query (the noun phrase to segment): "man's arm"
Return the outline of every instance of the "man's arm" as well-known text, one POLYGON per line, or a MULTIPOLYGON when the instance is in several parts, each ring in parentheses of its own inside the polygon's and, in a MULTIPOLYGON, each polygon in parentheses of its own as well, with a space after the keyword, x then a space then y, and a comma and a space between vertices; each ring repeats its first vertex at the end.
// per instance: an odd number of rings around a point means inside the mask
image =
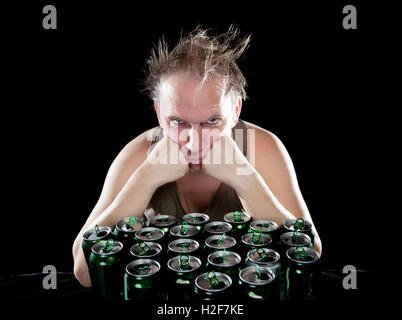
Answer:
POLYGON ((108 174, 100 200, 100 205, 95 208, 95 212, 91 213, 90 217, 77 237, 73 247, 74 265, 74 272, 78 280, 85 286, 90 286, 90 281, 88 271, 81 246, 82 240, 82 232, 97 225, 113 227, 118 220, 127 216, 143 217, 143 214, 157 188, 169 182, 174 181, 182 177, 189 172, 189 166, 184 155, 177 144, 165 135, 157 144, 153 150, 148 154, 148 140, 145 136, 146 143, 140 139, 136 142, 126 148, 117 158, 108 174), (172 156, 176 154, 176 158, 172 156))
POLYGON ((312 223, 315 235, 315 249, 321 253, 322 250, 321 241, 316 230, 310 214, 299 187, 294 167, 291 159, 283 143, 273 134, 252 124, 250 128, 255 130, 255 170, 252 174, 245 178, 245 188, 241 191, 242 196, 239 195, 245 209, 260 217, 267 216, 267 212, 271 212, 274 218, 279 219, 277 222, 281 225, 285 222, 285 219, 296 218, 302 218, 312 223))
POLYGON ((82 285, 87 287, 90 286, 90 281, 87 267, 81 246, 82 246, 82 233, 94 226, 97 222, 95 220, 99 220, 99 216, 108 209, 110 213, 113 209, 111 204, 130 177, 144 161, 146 158, 149 145, 148 134, 152 134, 152 129, 151 129, 138 136, 125 146, 113 162, 107 174, 101 194, 99 199, 81 230, 78 234, 73 245, 74 269, 75 275, 82 285))

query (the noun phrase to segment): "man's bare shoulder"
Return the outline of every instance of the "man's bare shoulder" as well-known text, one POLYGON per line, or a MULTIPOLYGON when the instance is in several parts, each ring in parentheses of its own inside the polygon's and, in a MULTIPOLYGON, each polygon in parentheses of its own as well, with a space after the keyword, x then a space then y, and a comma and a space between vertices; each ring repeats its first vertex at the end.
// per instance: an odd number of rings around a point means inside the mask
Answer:
POLYGON ((150 146, 150 142, 155 131, 158 127, 154 127, 142 133, 127 143, 120 153, 119 156, 133 160, 137 159, 143 161, 146 157, 150 146))
POLYGON ((291 160, 287 151, 284 145, 280 139, 273 133, 252 123, 245 122, 248 129, 254 129, 255 137, 254 147, 255 157, 255 167, 259 172, 265 176, 275 174, 279 172, 284 172, 284 168, 291 167, 291 160))
POLYGON ((147 156, 152 136, 157 127, 154 127, 142 133, 127 143, 117 156, 112 165, 112 171, 118 173, 119 175, 123 173, 127 175, 130 174, 144 162, 147 156))
POLYGON ((253 124, 249 122, 243 121, 248 129, 250 129, 254 130, 255 136, 255 144, 258 149, 271 148, 278 148, 278 145, 282 144, 281 143, 281 142, 277 136, 273 133, 257 125, 253 124))

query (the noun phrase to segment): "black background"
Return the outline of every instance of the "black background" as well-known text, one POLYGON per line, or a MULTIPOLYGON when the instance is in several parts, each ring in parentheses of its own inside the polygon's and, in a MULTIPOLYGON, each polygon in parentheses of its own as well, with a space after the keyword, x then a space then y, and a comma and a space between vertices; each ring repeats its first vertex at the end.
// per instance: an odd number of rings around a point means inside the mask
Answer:
POLYGON ((39 273, 46 264, 55 265, 58 271, 72 271, 73 265, 71 250, 74 239, 97 201, 109 166, 125 144, 147 129, 157 125, 151 102, 141 91, 145 61, 152 46, 162 34, 173 43, 178 40, 181 31, 191 31, 198 23, 217 32, 225 32, 233 22, 244 34, 252 34, 252 43, 239 64, 249 82, 248 100, 244 102, 241 118, 275 133, 284 143, 293 160, 301 189, 323 243, 323 258, 328 267, 336 269, 351 263, 359 269, 376 270, 378 261, 372 254, 378 247, 377 234, 371 231, 380 217, 378 195, 378 173, 383 110, 385 103, 382 87, 383 36, 382 32, 383 12, 381 6, 358 3, 357 30, 342 29, 343 6, 352 2, 325 4, 321 2, 281 3, 190 2, 162 4, 149 1, 144 3, 84 1, 39 1, 34 4, 26 1, 2 9, 2 23, 5 82, 2 86, 3 158, 2 224, 4 261, 1 265, 1 274, 39 273), (58 30, 42 29, 42 7, 47 4, 57 5, 58 30))

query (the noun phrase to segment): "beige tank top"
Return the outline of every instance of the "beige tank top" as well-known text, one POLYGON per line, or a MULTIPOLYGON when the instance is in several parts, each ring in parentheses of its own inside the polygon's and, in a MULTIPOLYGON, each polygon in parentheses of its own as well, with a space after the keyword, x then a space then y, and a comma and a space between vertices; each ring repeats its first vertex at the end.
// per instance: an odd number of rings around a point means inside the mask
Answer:
MULTIPOLYGON (((165 214, 175 216, 181 224, 181 217, 187 213, 182 206, 177 192, 176 183, 174 182, 170 182, 158 188, 155 192, 150 201, 148 208, 145 213, 146 219, 148 223, 151 216, 159 214, 165 214)), ((223 216, 227 213, 237 210, 243 210, 243 207, 237 194, 233 188, 224 183, 221 183, 209 207, 204 213, 209 215, 211 221, 223 220, 223 216)), ((247 158, 248 140, 247 128, 244 122, 240 118, 238 122, 232 130, 232 136, 240 149, 247 158)), ((161 127, 157 127, 154 132, 150 145, 151 150, 155 145, 163 136, 163 131, 161 127)))

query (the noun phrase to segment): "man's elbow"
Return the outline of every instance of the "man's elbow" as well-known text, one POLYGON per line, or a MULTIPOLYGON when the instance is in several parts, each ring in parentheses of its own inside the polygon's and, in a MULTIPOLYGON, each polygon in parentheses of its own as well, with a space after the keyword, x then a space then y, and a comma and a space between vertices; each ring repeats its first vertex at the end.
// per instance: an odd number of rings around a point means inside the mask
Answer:
POLYGON ((79 241, 75 241, 73 247, 74 269, 74 275, 81 285, 85 287, 90 287, 91 283, 87 265, 85 259, 81 246, 79 241))
POLYGON ((88 269, 86 266, 80 265, 76 263, 75 262, 74 269, 74 274, 76 278, 82 286, 87 288, 91 287, 91 282, 89 274, 88 269))

